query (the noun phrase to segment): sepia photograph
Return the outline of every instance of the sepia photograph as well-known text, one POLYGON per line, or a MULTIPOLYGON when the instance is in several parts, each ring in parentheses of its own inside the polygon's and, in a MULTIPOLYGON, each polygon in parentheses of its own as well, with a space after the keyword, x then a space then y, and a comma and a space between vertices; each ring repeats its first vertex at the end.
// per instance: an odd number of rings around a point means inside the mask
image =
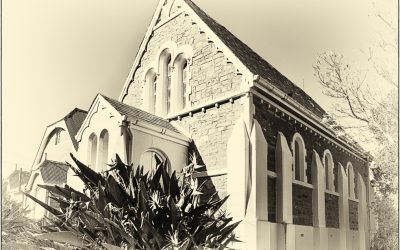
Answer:
POLYGON ((1 227, 1 249, 10 250, 197 250, 217 249, 250 250, 394 250, 399 249, 398 188, 399 55, 398 50, 398 0, 217 0, 3 0, 1 11, 1 227))

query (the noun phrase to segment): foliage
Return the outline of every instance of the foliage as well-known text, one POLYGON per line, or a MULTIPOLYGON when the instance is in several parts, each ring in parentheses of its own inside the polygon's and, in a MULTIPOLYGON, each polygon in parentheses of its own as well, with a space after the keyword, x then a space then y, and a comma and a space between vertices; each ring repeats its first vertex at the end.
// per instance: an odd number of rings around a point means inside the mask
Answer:
POLYGON ((27 217, 29 210, 25 207, 21 203, 11 199, 10 195, 5 192, 2 192, 2 245, 4 248, 17 249, 26 249, 27 246, 29 246, 31 250, 34 246, 53 247, 55 245, 51 243, 44 240, 40 240, 34 237, 34 234, 40 233, 40 229, 39 224, 32 220, 27 217))
POLYGON ((63 187, 55 186, 40 186, 50 192, 52 198, 60 203, 60 210, 55 209, 27 194, 32 199, 41 205, 55 216, 51 219, 52 224, 46 227, 48 233, 39 237, 46 238, 65 243, 84 249, 200 249, 205 248, 222 249, 235 239, 233 231, 240 222, 232 223, 232 219, 219 209, 229 197, 219 199, 215 192, 207 202, 200 202, 200 196, 204 187, 205 183, 199 185, 197 179, 193 178, 192 174, 196 166, 192 164, 184 168, 179 178, 175 171, 170 175, 167 171, 167 162, 158 162, 156 170, 145 173, 141 166, 135 168, 124 164, 117 155, 115 163, 111 165, 111 169, 102 173, 97 173, 76 159, 71 155, 77 167, 69 167, 85 182, 86 188, 83 193, 68 186, 63 187))
POLYGON ((334 124, 334 130, 340 135, 349 135, 361 143, 363 147, 368 149, 373 157, 370 168, 371 172, 371 179, 376 201, 372 207, 377 219, 378 231, 371 237, 373 249, 397 249, 397 226, 397 205, 398 181, 398 97, 397 56, 398 52, 397 41, 397 14, 393 14, 397 9, 397 1, 383 1, 377 5, 373 1, 374 12, 370 17, 376 19, 376 25, 380 27, 376 37, 367 49, 360 49, 366 60, 360 60, 356 63, 352 63, 339 53, 328 51, 320 54, 314 67, 315 75, 322 86, 325 95, 332 99, 334 104, 327 124, 330 125, 334 124), (342 126, 337 126, 339 121, 342 126))
POLYGON ((398 250, 398 233, 397 212, 392 204, 390 199, 385 198, 381 197, 377 197, 373 204, 374 210, 376 211, 378 226, 379 230, 373 232, 371 242, 371 249, 376 250, 398 250), (379 225, 379 224, 383 224, 384 226, 379 225))
MULTIPOLYGON (((398 122, 397 118, 398 116, 397 91, 388 91, 382 95, 380 95, 371 89, 362 74, 347 63, 345 61, 342 55, 332 52, 325 52, 319 56, 316 65, 314 65, 315 73, 324 89, 324 93, 328 96, 336 99, 332 116, 336 120, 340 121, 342 131, 348 134, 370 148, 375 159, 371 167, 374 175, 372 184, 377 188, 378 192, 386 195, 395 193, 397 189, 397 176, 398 122)), ((380 88, 378 92, 384 92, 380 88)))

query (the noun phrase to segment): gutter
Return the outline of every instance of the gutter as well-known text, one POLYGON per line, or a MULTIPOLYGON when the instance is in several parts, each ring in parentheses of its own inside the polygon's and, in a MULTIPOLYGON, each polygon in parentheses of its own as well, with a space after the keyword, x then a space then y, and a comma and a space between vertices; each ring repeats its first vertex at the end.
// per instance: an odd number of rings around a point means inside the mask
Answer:
POLYGON ((271 84, 265 79, 258 75, 254 75, 254 82, 253 86, 260 88, 269 94, 281 103, 287 106, 294 111, 302 115, 302 118, 305 118, 305 120, 310 120, 315 127, 320 129, 324 131, 334 140, 339 141, 339 145, 347 150, 346 146, 347 147, 357 153, 364 161, 368 162, 371 155, 367 152, 361 152, 336 135, 334 131, 327 127, 321 124, 321 118, 311 112, 296 101, 287 94, 281 90, 271 84), (285 102, 281 101, 285 99, 285 102))

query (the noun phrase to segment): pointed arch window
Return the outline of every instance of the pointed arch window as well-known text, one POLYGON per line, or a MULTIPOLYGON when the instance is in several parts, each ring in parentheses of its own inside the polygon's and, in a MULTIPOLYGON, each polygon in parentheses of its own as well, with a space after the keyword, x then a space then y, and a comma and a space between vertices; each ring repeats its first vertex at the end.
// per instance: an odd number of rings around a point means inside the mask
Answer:
POLYGON ((156 114, 163 116, 167 114, 171 111, 171 78, 172 72, 171 57, 171 53, 169 49, 165 49, 160 55, 159 64, 159 68, 160 80, 161 86, 157 86, 157 92, 158 90, 157 97, 156 110, 156 114))
POLYGON ((94 169, 96 168, 97 156, 97 135, 94 133, 93 133, 89 136, 88 145, 88 155, 87 153, 88 159, 88 166, 94 168, 94 169))
POLYGON ((181 53, 175 58, 174 63, 174 74, 173 87, 174 85, 173 92, 173 100, 174 106, 173 111, 179 111, 186 108, 189 103, 188 93, 189 83, 189 76, 188 57, 185 53, 181 53))
POLYGON ((299 133, 296 133, 293 137, 292 143, 293 165, 293 179, 307 183, 306 168, 307 168, 305 159, 306 157, 306 153, 305 144, 303 140, 303 139, 299 133))
POLYGON ((355 176, 353 167, 351 163, 350 162, 347 164, 348 178, 348 182, 349 198, 356 198, 355 195, 355 176))
POLYGON ((145 77, 145 84, 146 88, 145 89, 144 102, 145 110, 146 110, 150 113, 154 114, 157 100, 157 75, 154 69, 153 68, 149 70, 148 70, 145 77))
POLYGON ((109 134, 107 130, 105 128, 101 133, 99 143, 100 141, 99 150, 99 162, 98 166, 100 171, 102 171, 106 170, 106 167, 109 162, 108 156, 109 144, 109 134))
POLYGON ((324 153, 323 158, 323 162, 325 170, 325 184, 326 190, 333 191, 335 191, 334 178, 333 170, 334 168, 334 164, 332 155, 329 150, 325 150, 324 153))
POLYGON ((182 94, 182 107, 183 109, 186 108, 188 100, 187 99, 188 78, 188 63, 186 59, 182 67, 182 94))

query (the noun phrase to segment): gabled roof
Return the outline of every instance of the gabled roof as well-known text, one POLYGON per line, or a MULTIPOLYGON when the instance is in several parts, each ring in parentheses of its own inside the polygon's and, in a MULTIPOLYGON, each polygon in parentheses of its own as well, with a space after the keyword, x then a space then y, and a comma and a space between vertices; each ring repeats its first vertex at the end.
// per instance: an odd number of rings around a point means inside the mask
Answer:
POLYGON ((184 0, 193 10, 206 24, 222 41, 239 59, 253 74, 261 76, 263 78, 279 89, 287 94, 300 104, 312 112, 319 117, 322 118, 326 112, 308 95, 300 88, 298 87, 283 75, 270 64, 239 39, 223 26, 221 25, 208 15, 190 0, 184 0))
POLYGON ((112 107, 113 107, 122 115, 135 119, 163 128, 170 130, 176 133, 180 133, 171 123, 166 120, 162 118, 142 110, 126 104, 120 102, 111 98, 101 95, 106 101, 110 103, 112 107))
POLYGON ((69 166, 65 163, 63 163, 55 161, 45 160, 39 167, 40 172, 44 183, 47 184, 62 184, 67 183, 67 173, 69 166))
POLYGON ((81 126, 87 115, 87 111, 85 111, 80 109, 76 108, 73 110, 63 118, 74 146, 77 151, 78 147, 78 143, 75 138, 75 136, 81 126))
POLYGON ((70 136, 71 140, 76 151, 79 147, 79 143, 76 141, 75 137, 87 115, 87 111, 77 108, 75 108, 61 119, 47 126, 48 127, 50 127, 60 122, 65 122, 66 127, 68 131, 67 131, 70 136))
MULTIPOLYGON (((306 93, 283 75, 270 64, 234 35, 208 15, 190 0, 178 0, 182 3, 196 15, 210 30, 214 34, 208 34, 216 37, 226 48, 224 52, 237 58, 241 65, 237 65, 235 66, 245 67, 248 72, 254 76, 257 75, 269 82, 272 85, 286 94, 300 105, 314 114, 320 119, 327 113, 306 93)), ((157 24, 162 7, 164 4, 164 0, 160 0, 159 4, 155 12, 151 23, 144 38, 137 54, 133 65, 124 86, 119 99, 123 100, 127 93, 127 90, 130 84, 132 84, 131 78, 137 68, 140 64, 139 61, 145 51, 146 45, 150 38, 153 31, 153 27, 157 24)))
POLYGON ((24 171, 15 169, 7 178, 11 189, 13 189, 19 186, 20 185, 22 186, 26 184, 29 180, 31 173, 28 171, 24 171), (21 179, 19 179, 20 177, 18 176, 21 176, 21 179))

